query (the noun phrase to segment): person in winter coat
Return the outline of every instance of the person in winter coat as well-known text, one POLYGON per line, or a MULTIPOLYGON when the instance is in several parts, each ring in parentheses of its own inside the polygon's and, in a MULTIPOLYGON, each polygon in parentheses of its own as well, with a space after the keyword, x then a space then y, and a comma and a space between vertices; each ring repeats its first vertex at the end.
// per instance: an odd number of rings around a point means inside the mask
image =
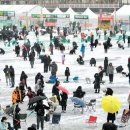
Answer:
POLYGON ((111 64, 113 63, 109 63, 108 67, 107 68, 107 72, 109 76, 109 80, 111 84, 113 81, 114 69, 113 65, 111 64))
POLYGON ((56 82, 52 89, 52 96, 56 95, 59 103, 60 105, 60 100, 59 89, 56 87, 58 87, 60 83, 61 82, 57 81, 56 82))
POLYGON ((125 44, 125 36, 126 38, 125 33, 124 31, 123 36, 123 40, 125 44))
POLYGON ((66 81, 69 82, 69 79, 68 81, 70 74, 69 66, 68 68, 67 66, 65 71, 66 81))
POLYGON ((0 124, 0 130, 7 130, 8 128, 7 117, 2 117, 0 124))
POLYGON ((51 57, 49 55, 45 54, 42 59, 42 61, 44 64, 44 73, 47 73, 48 71, 48 69, 50 65, 51 61, 51 57))
POLYGON ((24 48, 22 50, 22 55, 24 59, 25 62, 27 59, 27 50, 28 49, 24 48))
POLYGON ((12 96, 12 103, 15 104, 21 102, 22 97, 21 96, 21 92, 19 88, 17 86, 16 89, 13 91, 12 96))
POLYGON ((39 44, 37 43, 35 43, 34 46, 37 53, 38 58, 39 57, 41 52, 41 48, 39 44))
POLYGON ((25 93, 26 91, 24 85, 24 84, 25 83, 21 82, 20 81, 19 88, 21 92, 21 103, 22 103, 25 97, 25 93))
POLYGON ((108 46, 107 42, 104 42, 103 44, 104 48, 104 52, 107 53, 108 47, 108 46))
POLYGON ((28 77, 24 71, 21 72, 20 80, 26 87, 27 89, 27 79, 28 77))
MULTIPOLYGON (((28 90, 26 95, 28 96, 29 100, 30 101, 33 97, 37 96, 36 95, 34 91, 32 91, 31 87, 28 87, 28 90)), ((33 107, 33 104, 32 104, 28 106, 28 110, 33 109, 34 105, 33 107)))
POLYGON ((129 73, 125 76, 129 78, 129 85, 130 83, 130 73, 129 73))
POLYGON ((84 61, 82 56, 78 55, 80 56, 77 58, 77 61, 80 65, 84 65, 84 61))
POLYGON ((128 59, 128 66, 127 64, 128 68, 129 74, 130 72, 130 56, 128 59))
POLYGON ((110 95, 112 96, 113 94, 113 90, 111 88, 107 88, 105 92, 105 96, 110 95))
POLYGON ((9 69, 11 82, 11 87, 14 87, 15 83, 15 72, 13 67, 11 65, 9 69))
POLYGON ((103 130, 117 130, 117 126, 113 123, 107 122, 103 124, 102 129, 103 130))
POLYGON ((99 93, 100 91, 100 77, 98 73, 97 72, 94 76, 95 80, 94 81, 94 85, 95 93, 99 93))
POLYGON ((36 124, 32 124, 30 128, 29 126, 27 130, 38 130, 36 128, 36 124))
POLYGON ((58 67, 56 63, 55 64, 54 60, 50 66, 51 70, 51 74, 52 76, 55 75, 55 77, 58 70, 58 67))
POLYGON ((80 52, 82 53, 82 57, 84 58, 85 50, 85 45, 83 43, 81 46, 80 52))
POLYGON ((103 70, 102 66, 99 66, 99 72, 100 82, 102 82, 104 70, 103 70))
POLYGON ((84 90, 83 92, 81 85, 80 87, 79 85, 75 92, 72 93, 74 94, 73 97, 83 98, 85 94, 84 90))
POLYGON ((65 113, 66 111, 67 102, 68 96, 66 93, 63 92, 59 95, 61 96, 61 100, 62 112, 65 113))
POLYGON ((90 43, 91 51, 93 51, 94 43, 94 35, 92 34, 90 39, 90 43))
POLYGON ((59 48, 62 54, 65 50, 65 47, 62 43, 61 45, 60 43, 59 48))
POLYGON ((15 130, 17 130, 21 128, 20 119, 20 114, 19 116, 20 109, 18 104, 17 103, 15 110, 14 109, 13 121, 13 125, 15 130))
POLYGON ((39 78, 35 86, 35 92, 36 94, 39 89, 43 91, 43 87, 40 79, 39 78))
POLYGON ((44 119, 45 109, 49 110, 50 108, 45 105, 44 105, 42 101, 38 101, 36 106, 35 109, 35 110, 37 114, 37 129, 39 129, 39 125, 41 122, 41 130, 45 129, 44 128, 44 119))
POLYGON ((45 45, 44 47, 43 43, 41 43, 40 46, 42 52, 45 52, 45 45))
POLYGON ((108 74, 107 73, 108 61, 108 57, 105 57, 104 62, 104 70, 106 74, 107 77, 108 74))
POLYGON ((44 79, 43 81, 44 76, 40 73, 37 73, 37 74, 35 78, 35 84, 37 84, 38 79, 40 79, 42 87, 44 87, 44 79))
POLYGON ((5 65, 5 67, 3 71, 4 71, 5 75, 5 77, 7 85, 10 84, 10 80, 11 82, 10 77, 10 72, 8 66, 9 65, 5 65))
POLYGON ((15 52, 17 56, 18 57, 20 53, 20 47, 18 43, 17 43, 15 47, 15 52))
POLYGON ((49 44, 51 54, 49 55, 53 55, 53 45, 51 41, 50 46, 49 44))
POLYGON ((62 54, 62 65, 64 65, 65 59, 65 54, 62 54))
POLYGON ((34 66, 35 56, 35 52, 33 51, 31 51, 29 55, 29 59, 31 67, 32 69, 34 66))
POLYGON ((129 111, 130 109, 130 93, 128 96, 128 100, 127 98, 129 105, 129 111))
POLYGON ((114 123, 114 122, 116 118, 116 117, 115 113, 108 113, 107 117, 107 121, 108 123, 111 119, 112 123, 114 123))
POLYGON ((128 36, 128 49, 130 46, 130 36, 128 36))

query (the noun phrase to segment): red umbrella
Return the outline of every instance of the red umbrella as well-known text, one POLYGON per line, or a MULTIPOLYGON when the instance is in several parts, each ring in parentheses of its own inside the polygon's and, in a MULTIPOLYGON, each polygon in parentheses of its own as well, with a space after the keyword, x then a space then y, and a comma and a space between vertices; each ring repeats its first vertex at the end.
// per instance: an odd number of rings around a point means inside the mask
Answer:
POLYGON ((56 87, 63 92, 67 94, 69 94, 69 91, 64 87, 60 86, 56 87))

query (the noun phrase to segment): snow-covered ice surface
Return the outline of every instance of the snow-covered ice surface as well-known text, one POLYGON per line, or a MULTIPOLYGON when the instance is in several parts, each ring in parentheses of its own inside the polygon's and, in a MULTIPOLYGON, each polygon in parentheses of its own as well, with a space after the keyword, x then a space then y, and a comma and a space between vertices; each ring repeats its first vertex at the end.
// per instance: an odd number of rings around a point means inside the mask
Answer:
MULTIPOLYGON (((103 85, 101 85, 101 89, 100 94, 95 94, 94 91, 94 84, 93 86, 94 75, 98 70, 98 66, 103 66, 104 57, 108 56, 109 62, 112 62, 115 68, 120 65, 122 65, 124 69, 123 72, 128 72, 127 63, 130 56, 130 48, 127 48, 127 43, 125 43, 125 49, 123 50, 118 48, 115 40, 112 40, 113 48, 109 49, 107 54, 104 53, 103 45, 97 47, 94 51, 90 51, 89 43, 86 44, 86 51, 84 61, 85 59, 85 65, 81 65, 77 64, 76 60, 80 53, 80 44, 81 46, 80 38, 73 38, 73 36, 67 36, 71 41, 75 41, 78 43, 79 47, 75 55, 69 55, 70 47, 71 49, 71 44, 65 44, 66 48, 65 55, 66 55, 65 59, 65 65, 62 65, 61 60, 61 54, 59 50, 54 50, 54 55, 51 56, 52 60, 57 62, 58 66, 58 71, 57 76, 60 81, 62 86, 66 87, 70 92, 69 97, 71 97, 78 86, 80 85, 86 93, 84 100, 88 101, 95 98, 97 100, 96 105, 96 112, 90 111, 86 111, 86 107, 83 114, 78 110, 75 114, 73 110, 73 105, 72 101, 68 98, 67 112, 62 114, 60 123, 62 130, 80 130, 78 129, 87 130, 101 130, 102 124, 106 122, 107 118, 107 113, 102 110, 101 105, 101 100, 104 95, 103 90, 108 87, 111 87, 114 91, 114 95, 120 99, 122 105, 120 110, 117 116, 117 120, 119 120, 115 122, 118 126, 120 117, 121 119, 122 112, 124 108, 128 108, 127 98, 130 90, 130 86, 128 82, 128 77, 125 77, 120 74, 117 74, 115 69, 114 80, 114 84, 109 84, 108 78, 104 75, 103 79, 106 83, 103 85), (97 127, 89 127, 85 120, 91 115, 98 116, 97 123, 97 127), (70 67, 70 72, 71 74, 69 83, 63 83, 65 80, 64 72, 66 67, 70 67), (92 57, 96 58, 97 62, 96 68, 89 65, 89 61, 92 57), (79 82, 76 83, 72 80, 75 75, 79 75, 79 82), (91 84, 87 84, 85 80, 86 77, 90 77, 91 81, 91 84)), ((44 79, 46 82, 49 78, 51 72, 43 73, 43 65, 40 60, 36 58, 34 67, 35 68, 31 69, 29 61, 23 61, 23 57, 17 57, 13 51, 14 47, 5 47, 1 41, 1 47, 5 49, 6 52, 5 55, 0 55, 0 80, 1 78, 0 85, 0 105, 1 103, 3 108, 7 105, 11 104, 11 95, 14 88, 10 88, 10 86, 6 86, 4 74, 2 69, 7 65, 11 65, 14 67, 16 76, 15 77, 16 82, 15 85, 18 86, 19 82, 21 71, 25 71, 28 76, 27 84, 34 89, 35 84, 34 83, 35 76, 39 71, 44 75, 44 79)), ((32 123, 36 123, 36 115, 34 112, 30 115, 31 111, 27 111, 28 98, 26 97, 23 104, 20 103, 21 113, 27 112, 28 114, 27 123, 26 127, 31 125, 32 123)), ((53 84, 45 84, 44 91, 48 97, 51 97, 51 92, 53 84)), ((42 40, 48 41, 50 35, 46 35, 41 37, 42 40)), ((49 130, 51 125, 47 122, 45 122, 45 130, 49 130)), ((123 128, 119 128, 119 130, 130 130, 130 126, 123 128)), ((24 122, 22 123, 22 130, 26 130, 24 122)), ((61 112, 61 106, 58 106, 57 111, 61 112)), ((49 49, 46 47, 47 54, 49 49)), ((103 43, 103 40, 99 41, 99 42, 103 43)), ((12 122, 11 116, 9 119, 12 122)))

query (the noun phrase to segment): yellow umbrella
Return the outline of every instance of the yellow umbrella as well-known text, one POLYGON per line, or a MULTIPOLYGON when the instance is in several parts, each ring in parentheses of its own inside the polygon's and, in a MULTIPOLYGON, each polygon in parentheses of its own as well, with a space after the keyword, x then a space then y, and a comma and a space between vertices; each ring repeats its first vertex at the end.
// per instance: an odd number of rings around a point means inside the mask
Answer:
POLYGON ((105 112, 113 113, 117 112, 120 108, 121 106, 121 102, 119 101, 120 100, 113 96, 108 95, 110 96, 106 96, 102 99, 101 104, 101 105, 105 112))

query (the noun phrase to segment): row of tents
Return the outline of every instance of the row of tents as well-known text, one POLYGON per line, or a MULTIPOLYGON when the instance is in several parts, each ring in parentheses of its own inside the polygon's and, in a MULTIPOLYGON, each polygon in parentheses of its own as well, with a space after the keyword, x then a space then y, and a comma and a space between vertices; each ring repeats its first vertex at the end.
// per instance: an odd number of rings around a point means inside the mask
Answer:
MULTIPOLYGON (((70 6, 66 12, 62 12, 58 7, 52 12, 51 12, 44 7, 42 7, 38 5, 0 5, 0 20, 3 20, 4 23, 6 19, 7 21, 7 16, 11 16, 13 20, 15 17, 15 21, 18 20, 24 20, 24 23, 26 20, 26 24, 28 20, 32 21, 37 18, 37 19, 44 18, 42 15, 48 15, 45 18, 53 18, 52 16, 56 15, 60 15, 60 19, 62 18, 62 22, 59 19, 59 23, 66 23, 64 22, 68 20, 70 20, 67 22, 71 21, 75 21, 75 16, 77 16, 78 22, 84 22, 85 26, 87 24, 91 24, 91 26, 96 27, 98 26, 99 16, 100 18, 101 14, 97 14, 92 11, 88 8, 82 13, 75 12, 70 6), (66 19, 63 22, 63 20, 65 17, 66 19), (69 17, 66 17, 66 15, 69 15, 69 17), (34 16, 36 17, 33 17, 34 16)), ((116 22, 122 21, 123 22, 129 25, 130 21, 130 14, 125 12, 127 11, 128 13, 130 9, 130 5, 124 5, 118 10, 113 12, 111 15, 115 21, 116 22)), ((57 18, 58 20, 58 17, 57 18)))

